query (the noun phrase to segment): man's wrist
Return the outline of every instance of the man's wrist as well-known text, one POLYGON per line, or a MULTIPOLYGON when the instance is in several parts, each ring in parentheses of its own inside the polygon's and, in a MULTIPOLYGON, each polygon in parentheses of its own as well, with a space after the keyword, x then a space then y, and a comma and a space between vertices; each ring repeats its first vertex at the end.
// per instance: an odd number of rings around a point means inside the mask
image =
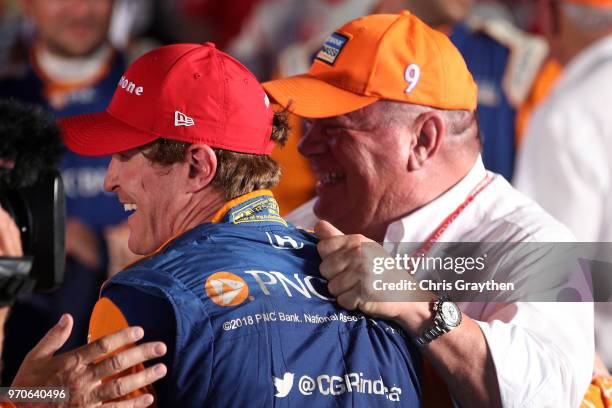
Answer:
POLYGON ((411 335, 415 336, 423 332, 424 329, 432 324, 434 319, 435 314, 432 307, 432 302, 406 302, 404 307, 395 320, 403 329, 411 335))

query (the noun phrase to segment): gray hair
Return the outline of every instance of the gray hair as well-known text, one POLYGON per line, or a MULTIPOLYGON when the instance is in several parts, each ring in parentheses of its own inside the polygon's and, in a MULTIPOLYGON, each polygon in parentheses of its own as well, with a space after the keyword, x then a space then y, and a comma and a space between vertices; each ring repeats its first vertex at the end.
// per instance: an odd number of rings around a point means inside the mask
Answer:
POLYGON ((563 3, 563 8, 567 17, 572 23, 582 30, 589 32, 595 32, 603 30, 608 30, 612 29, 612 7, 595 7, 575 4, 563 3))
POLYGON ((479 128, 476 113, 465 110, 444 110, 426 106, 390 101, 381 101, 377 102, 383 106, 381 110, 385 122, 404 122, 408 120, 413 120, 420 115, 426 112, 436 112, 441 115, 445 122, 448 134, 452 136, 457 136, 468 135, 478 137, 479 128))

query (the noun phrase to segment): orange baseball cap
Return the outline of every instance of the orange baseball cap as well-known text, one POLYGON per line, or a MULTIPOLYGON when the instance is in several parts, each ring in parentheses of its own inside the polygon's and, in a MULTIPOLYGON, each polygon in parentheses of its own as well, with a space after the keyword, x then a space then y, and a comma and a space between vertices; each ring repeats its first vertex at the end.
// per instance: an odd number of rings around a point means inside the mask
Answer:
POLYGON ((428 106, 441 109, 475 111, 477 104, 477 86, 461 55, 446 35, 431 28, 409 12, 404 11, 399 14, 381 14, 362 17, 348 23, 328 37, 316 57, 308 73, 266 82, 262 86, 275 101, 301 117, 317 118, 337 116, 357 110, 380 100, 388 100, 428 106))

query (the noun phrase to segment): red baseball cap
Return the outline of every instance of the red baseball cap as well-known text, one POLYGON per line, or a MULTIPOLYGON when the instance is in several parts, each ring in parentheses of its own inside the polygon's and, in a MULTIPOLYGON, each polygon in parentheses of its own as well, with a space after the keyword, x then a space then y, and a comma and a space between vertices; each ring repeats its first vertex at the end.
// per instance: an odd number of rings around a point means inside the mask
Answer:
POLYGON ((69 117, 60 121, 66 145, 76 153, 89 156, 107 155, 142 146, 159 138, 202 144, 237 152, 256 154, 270 154, 275 144, 271 139, 273 112, 267 97, 254 75, 235 59, 220 51, 212 43, 200 44, 179 44, 160 47, 142 56, 132 63, 121 78, 111 101, 105 112, 69 117))

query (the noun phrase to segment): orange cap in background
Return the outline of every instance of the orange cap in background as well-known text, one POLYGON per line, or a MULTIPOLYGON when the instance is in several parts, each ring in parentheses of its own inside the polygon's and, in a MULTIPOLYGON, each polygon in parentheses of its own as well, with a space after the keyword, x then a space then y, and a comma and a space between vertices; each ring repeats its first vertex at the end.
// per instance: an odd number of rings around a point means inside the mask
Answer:
POLYGON ((329 36, 318 53, 308 73, 263 83, 264 90, 280 104, 299 116, 317 118, 336 116, 357 110, 380 100, 390 100, 451 110, 457 109, 475 111, 477 103, 477 86, 461 55, 447 36, 431 28, 409 12, 404 11, 399 14, 383 14, 366 16, 353 20, 329 36))
POLYGON ((574 4, 579 5, 589 6, 596 7, 612 7, 612 0, 562 0, 565 2, 574 4))

